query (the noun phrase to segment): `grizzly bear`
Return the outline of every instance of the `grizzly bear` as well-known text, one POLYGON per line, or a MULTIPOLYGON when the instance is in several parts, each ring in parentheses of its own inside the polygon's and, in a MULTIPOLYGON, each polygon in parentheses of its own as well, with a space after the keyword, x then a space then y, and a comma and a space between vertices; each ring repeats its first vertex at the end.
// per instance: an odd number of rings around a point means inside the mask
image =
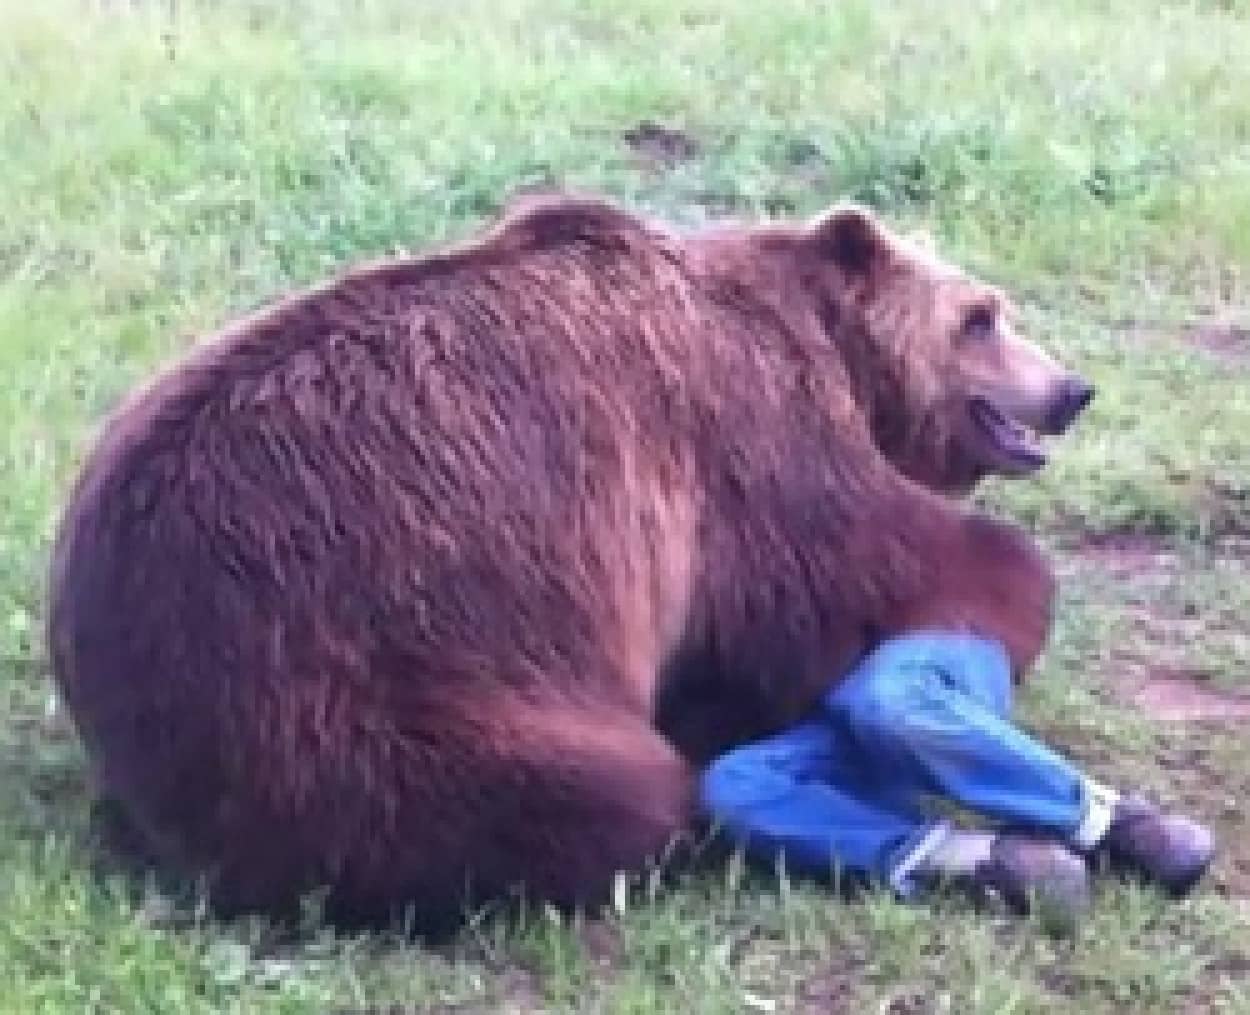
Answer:
POLYGON ((841 204, 808 224, 725 226, 685 236, 598 198, 560 195, 522 201, 485 235, 450 251, 373 263, 261 311, 194 349, 112 416, 73 489, 53 550, 48 633, 54 674, 101 784, 168 868, 201 877, 222 909, 283 911, 317 888, 335 919, 379 918, 405 905, 429 920, 516 890, 557 905, 596 904, 619 873, 638 871, 691 825, 692 768, 721 749, 793 721, 879 638, 918 625, 966 627, 1004 638, 1021 673, 1045 641, 1053 586, 1044 560, 1020 531, 960 508, 958 497, 986 474, 1026 475, 1045 461, 1037 432, 1063 432, 1090 398, 1090 387, 1015 334, 1006 297, 899 238, 865 209, 841 204))

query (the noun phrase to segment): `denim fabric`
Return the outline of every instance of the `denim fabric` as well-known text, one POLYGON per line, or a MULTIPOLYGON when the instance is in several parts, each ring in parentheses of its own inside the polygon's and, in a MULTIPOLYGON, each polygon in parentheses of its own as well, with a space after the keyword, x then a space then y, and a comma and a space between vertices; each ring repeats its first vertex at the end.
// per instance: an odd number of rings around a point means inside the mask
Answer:
POLYGON ((789 870, 822 877, 837 869, 887 881, 905 895, 915 886, 895 874, 913 867, 918 853, 939 841, 946 823, 933 817, 929 802, 944 799, 996 822, 1069 839, 1082 824, 1091 782, 1071 763, 1009 722, 1012 687, 1009 659, 1000 644, 966 635, 918 632, 885 642, 827 694, 811 718, 788 730, 728 752, 709 765, 701 780, 702 803, 709 817, 757 858, 784 856, 789 870))

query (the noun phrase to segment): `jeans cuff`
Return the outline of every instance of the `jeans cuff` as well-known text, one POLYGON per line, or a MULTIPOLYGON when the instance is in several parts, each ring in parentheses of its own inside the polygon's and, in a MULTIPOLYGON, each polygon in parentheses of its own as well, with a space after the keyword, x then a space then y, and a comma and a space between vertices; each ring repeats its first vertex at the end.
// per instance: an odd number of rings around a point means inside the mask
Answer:
POLYGON ((909 839, 901 848, 902 856, 891 865, 887 877, 888 883, 900 898, 905 899, 912 897, 918 888, 915 873, 951 833, 952 825, 947 821, 942 820, 928 826, 909 839))
POLYGON ((1086 777, 1082 782, 1082 800, 1083 806, 1080 821, 1070 837, 1071 845, 1081 852, 1088 852, 1094 849, 1101 841, 1110 827, 1119 797, 1115 791, 1106 786, 1086 777))

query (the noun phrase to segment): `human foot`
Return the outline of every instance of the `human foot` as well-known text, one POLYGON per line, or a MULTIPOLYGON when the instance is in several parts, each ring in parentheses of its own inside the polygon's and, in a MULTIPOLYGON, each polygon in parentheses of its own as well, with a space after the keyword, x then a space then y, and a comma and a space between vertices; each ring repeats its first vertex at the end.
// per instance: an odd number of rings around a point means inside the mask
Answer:
POLYGON ((1160 886, 1175 898, 1188 893, 1203 875, 1214 856, 1215 848, 1212 833, 1199 823, 1181 815, 1167 814, 1140 795, 1123 796, 1116 802, 1109 829, 1092 852, 1093 858, 1106 857, 1112 867, 1132 872, 1160 886))
POLYGON ((1071 922, 1088 909, 1091 897, 1089 871, 1083 857, 1060 841, 1011 832, 950 831, 932 847, 917 869, 918 875, 929 880, 966 885, 977 895, 997 895, 1014 911, 1024 914, 1040 910, 1064 922, 1071 922))

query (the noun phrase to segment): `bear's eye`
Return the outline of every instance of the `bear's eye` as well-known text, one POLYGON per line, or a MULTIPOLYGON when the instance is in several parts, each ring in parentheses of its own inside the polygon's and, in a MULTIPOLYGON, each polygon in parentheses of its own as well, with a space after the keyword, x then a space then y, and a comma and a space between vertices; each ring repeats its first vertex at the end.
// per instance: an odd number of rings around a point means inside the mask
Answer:
POLYGON ((984 305, 975 305, 967 312, 961 329, 964 336, 971 339, 984 339, 993 335, 996 327, 996 315, 991 307, 984 305))

